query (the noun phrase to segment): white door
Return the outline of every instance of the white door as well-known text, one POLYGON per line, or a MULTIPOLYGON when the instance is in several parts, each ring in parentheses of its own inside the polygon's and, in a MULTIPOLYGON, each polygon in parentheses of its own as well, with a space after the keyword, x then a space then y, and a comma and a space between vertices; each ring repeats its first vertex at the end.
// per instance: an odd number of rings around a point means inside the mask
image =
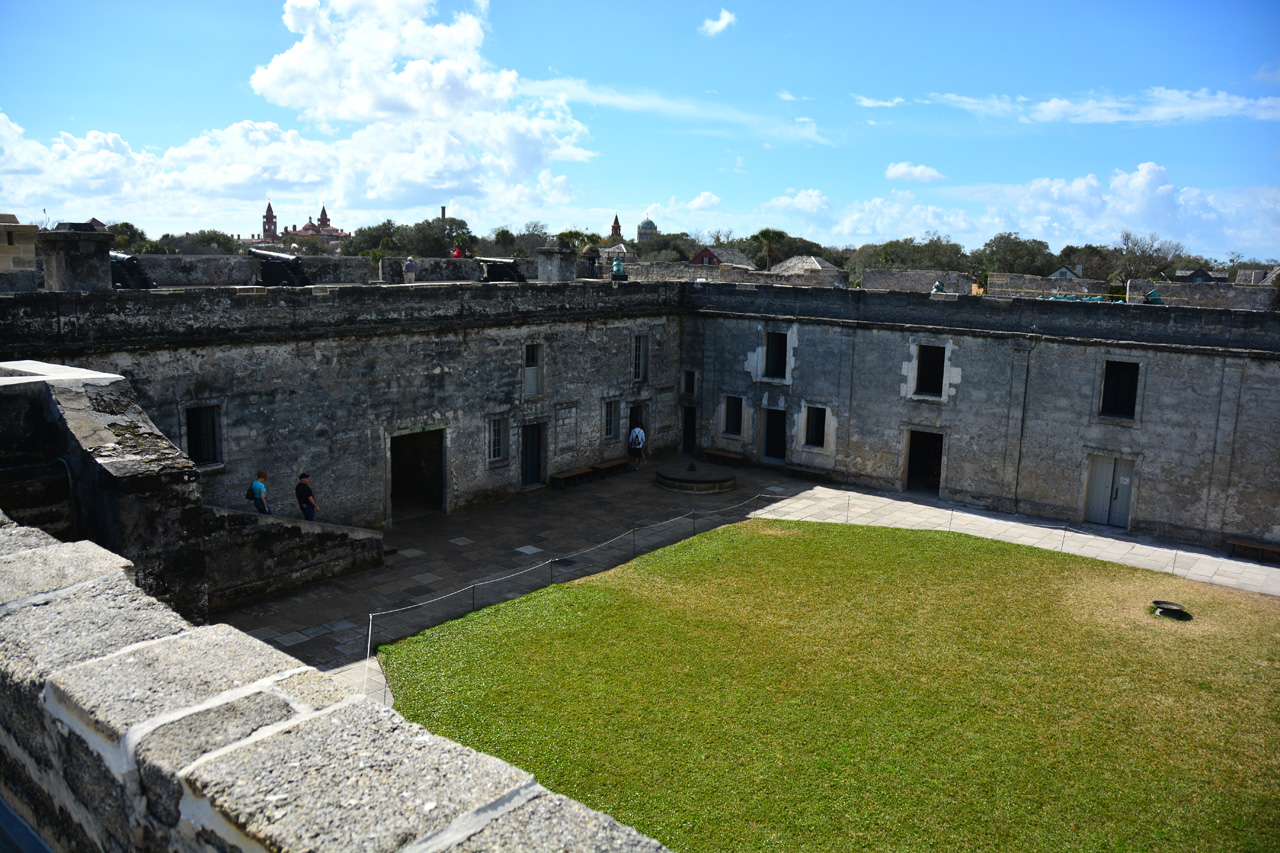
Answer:
POLYGON ((1102 456, 1090 456, 1090 461, 1086 491, 1085 521, 1128 528, 1129 514, 1135 465, 1134 461, 1102 456))
POLYGON ((1116 459, 1112 487, 1112 498, 1110 503, 1108 523, 1115 526, 1127 528, 1129 523, 1129 511, 1134 469, 1134 461, 1128 460, 1116 459))
POLYGON ((1110 502, 1115 459, 1111 457, 1090 456, 1090 460, 1086 492, 1085 522, 1109 524, 1110 502))

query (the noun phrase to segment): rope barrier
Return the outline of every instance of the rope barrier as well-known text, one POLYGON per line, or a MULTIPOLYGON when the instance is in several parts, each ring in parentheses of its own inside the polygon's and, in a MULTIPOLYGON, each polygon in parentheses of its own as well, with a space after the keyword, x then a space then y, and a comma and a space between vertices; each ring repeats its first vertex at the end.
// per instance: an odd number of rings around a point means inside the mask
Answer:
MULTIPOLYGON (((693 517, 695 533, 697 510, 691 510, 680 515, 649 525, 634 527, 608 540, 561 557, 555 557, 498 578, 476 581, 466 586, 426 601, 384 611, 369 613, 363 692, 367 693, 369 666, 372 655, 372 641, 375 618, 392 615, 438 603, 466 592, 472 592, 472 612, 476 609, 474 596, 476 588, 511 580, 544 567, 551 566, 558 561, 572 559, 607 546, 629 535, 633 537, 633 559, 635 554, 635 536, 638 531, 654 529, 688 517, 693 517)), ((779 500, 794 496, 790 495, 770 495, 759 493, 748 499, 704 514, 704 516, 721 514, 753 502, 758 502, 761 498, 779 500)))

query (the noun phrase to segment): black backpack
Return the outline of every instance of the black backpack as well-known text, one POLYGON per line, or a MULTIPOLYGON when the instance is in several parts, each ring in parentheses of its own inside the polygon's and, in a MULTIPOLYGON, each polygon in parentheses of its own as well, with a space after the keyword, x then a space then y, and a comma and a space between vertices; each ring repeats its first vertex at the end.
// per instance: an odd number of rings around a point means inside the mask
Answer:
POLYGON ((245 496, 246 500, 252 501, 255 499, 253 487, 251 483, 246 492, 245 496))

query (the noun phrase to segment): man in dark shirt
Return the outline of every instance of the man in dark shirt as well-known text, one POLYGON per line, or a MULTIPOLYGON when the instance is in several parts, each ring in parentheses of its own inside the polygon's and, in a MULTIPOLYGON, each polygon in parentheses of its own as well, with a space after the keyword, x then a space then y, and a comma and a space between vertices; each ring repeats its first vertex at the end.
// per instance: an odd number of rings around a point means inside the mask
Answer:
POLYGON ((297 499, 305 519, 309 521, 315 521, 318 505, 315 500, 313 492, 309 484, 309 474, 305 473, 299 474, 299 482, 295 489, 297 499))

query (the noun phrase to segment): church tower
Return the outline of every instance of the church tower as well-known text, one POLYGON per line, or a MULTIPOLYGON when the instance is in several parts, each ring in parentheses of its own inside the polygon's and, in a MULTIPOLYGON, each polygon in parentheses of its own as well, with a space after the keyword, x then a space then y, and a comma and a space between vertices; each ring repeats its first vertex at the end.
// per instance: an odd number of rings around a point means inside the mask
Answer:
POLYGON ((330 221, 325 207, 322 203, 322 209, 317 223, 321 229, 328 228, 330 225, 330 221))
POLYGON ((620 241, 623 239, 620 223, 617 214, 614 219, 611 232, 609 236, 611 240, 616 239, 620 241))
POLYGON ((276 242, 280 239, 277 230, 277 219, 273 212, 272 207, 269 201, 263 218, 262 237, 263 241, 270 242, 276 242))

